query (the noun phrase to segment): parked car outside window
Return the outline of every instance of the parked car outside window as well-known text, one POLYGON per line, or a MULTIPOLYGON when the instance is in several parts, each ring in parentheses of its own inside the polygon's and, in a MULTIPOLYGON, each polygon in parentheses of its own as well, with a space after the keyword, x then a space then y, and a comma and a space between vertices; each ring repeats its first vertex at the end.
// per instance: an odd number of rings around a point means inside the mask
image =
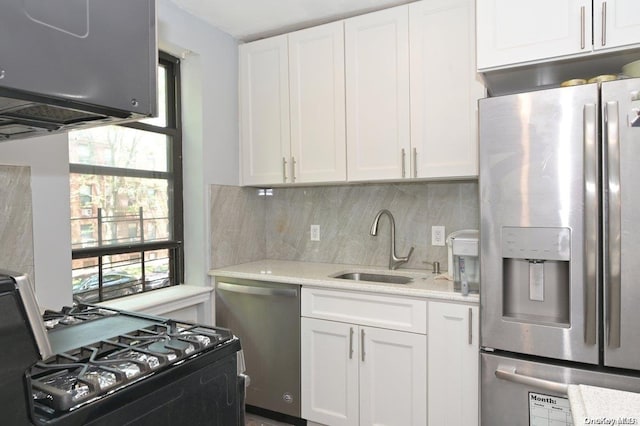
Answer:
MULTIPOLYGON (((121 272, 105 272, 103 275, 103 299, 109 299, 124 296, 140 292, 142 288, 141 280, 129 274, 121 272)), ((99 274, 95 273, 82 280, 73 290, 75 300, 82 303, 94 303, 100 301, 99 292, 99 274)))

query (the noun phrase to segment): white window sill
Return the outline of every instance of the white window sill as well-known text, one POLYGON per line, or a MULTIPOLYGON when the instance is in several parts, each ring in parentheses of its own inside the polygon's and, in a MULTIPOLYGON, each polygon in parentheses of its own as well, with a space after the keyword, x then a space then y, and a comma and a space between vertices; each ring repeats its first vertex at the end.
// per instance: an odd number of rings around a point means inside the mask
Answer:
POLYGON ((137 312, 142 312, 153 315, 161 315, 165 313, 201 304, 207 304, 211 302, 211 294, 214 290, 213 287, 186 285, 178 285, 107 301, 97 304, 97 305, 121 310, 137 312))

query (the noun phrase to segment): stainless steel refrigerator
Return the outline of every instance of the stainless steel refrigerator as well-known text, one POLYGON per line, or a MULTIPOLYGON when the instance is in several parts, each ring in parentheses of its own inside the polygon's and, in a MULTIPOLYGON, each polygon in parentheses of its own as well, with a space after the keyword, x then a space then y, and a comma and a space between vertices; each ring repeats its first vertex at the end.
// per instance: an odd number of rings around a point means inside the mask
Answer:
POLYGON ((604 83, 544 90, 480 100, 480 126, 481 298, 481 417, 483 425, 496 426, 507 425, 572 424, 566 392, 567 384, 584 384, 640 392, 640 126, 640 79, 625 79, 604 83), (546 415, 557 423, 543 423, 546 415))

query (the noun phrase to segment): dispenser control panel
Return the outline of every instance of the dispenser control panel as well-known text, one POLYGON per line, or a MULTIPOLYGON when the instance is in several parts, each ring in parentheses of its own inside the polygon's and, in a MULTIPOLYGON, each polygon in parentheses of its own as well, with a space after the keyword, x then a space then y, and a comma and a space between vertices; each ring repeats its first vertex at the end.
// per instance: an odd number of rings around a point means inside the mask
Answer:
POLYGON ((571 256, 571 230, 567 228, 520 227, 502 227, 502 257, 506 258, 540 260, 550 260, 569 261, 571 256))

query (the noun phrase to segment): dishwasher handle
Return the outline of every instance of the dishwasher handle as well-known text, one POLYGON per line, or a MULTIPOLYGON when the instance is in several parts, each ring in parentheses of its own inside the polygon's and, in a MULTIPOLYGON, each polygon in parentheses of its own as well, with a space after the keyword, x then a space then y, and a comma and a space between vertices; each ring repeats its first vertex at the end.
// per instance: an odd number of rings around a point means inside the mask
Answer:
POLYGON ((298 290, 291 288, 278 288, 258 286, 242 285, 223 282, 218 282, 216 287, 220 290, 237 293, 264 296, 293 297, 298 297, 298 290))

